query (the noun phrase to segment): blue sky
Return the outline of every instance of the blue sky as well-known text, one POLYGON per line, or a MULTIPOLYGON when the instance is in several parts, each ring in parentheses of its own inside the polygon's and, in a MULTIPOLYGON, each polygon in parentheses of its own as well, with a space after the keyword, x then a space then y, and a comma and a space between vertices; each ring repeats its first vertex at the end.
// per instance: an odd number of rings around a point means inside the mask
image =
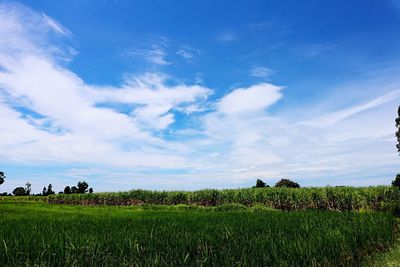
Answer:
POLYGON ((7 175, 6 183, 1 186, 0 192, 9 191, 30 181, 35 193, 51 182, 57 191, 84 179, 98 191, 111 191, 141 188, 161 190, 211 188, 233 188, 251 186, 258 177, 273 185, 279 178, 291 178, 306 186, 388 184, 399 169, 399 158, 395 150, 394 123, 397 107, 400 103, 400 2, 396 0, 359 1, 88 1, 0 1, 0 167, 7 175))

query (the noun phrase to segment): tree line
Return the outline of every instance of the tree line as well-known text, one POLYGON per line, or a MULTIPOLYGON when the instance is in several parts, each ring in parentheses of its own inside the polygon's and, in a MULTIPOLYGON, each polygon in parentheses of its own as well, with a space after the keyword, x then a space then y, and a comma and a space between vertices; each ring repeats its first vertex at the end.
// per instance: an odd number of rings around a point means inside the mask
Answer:
MULTIPOLYGON (((275 187, 279 187, 296 188, 300 188, 300 186, 299 184, 295 182, 290 180, 291 179, 282 179, 276 183, 275 186, 275 187)), ((256 185, 252 187, 255 188, 266 188, 271 187, 263 181, 264 180, 258 179, 256 181, 256 185)))
MULTIPOLYGON (((53 187, 51 183, 46 187, 44 187, 41 193, 37 194, 31 194, 31 183, 27 182, 24 187, 16 187, 13 191, 11 195, 11 193, 3 192, 5 193, 0 193, 0 196, 12 196, 10 195, 19 196, 46 196, 56 194, 56 193, 57 192, 53 191, 53 187)), ((63 191, 58 192, 58 194, 77 194, 94 193, 93 188, 89 188, 89 184, 87 182, 83 181, 79 181, 77 185, 78 186, 66 186, 63 191)), ((4 172, 0 171, 0 185, 4 183, 6 179, 6 176, 4 172)))

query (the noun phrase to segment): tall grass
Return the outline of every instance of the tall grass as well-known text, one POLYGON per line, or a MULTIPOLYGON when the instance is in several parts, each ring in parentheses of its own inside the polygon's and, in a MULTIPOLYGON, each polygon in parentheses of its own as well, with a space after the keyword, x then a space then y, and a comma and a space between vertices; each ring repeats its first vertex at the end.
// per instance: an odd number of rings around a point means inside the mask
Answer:
POLYGON ((24 203, 0 202, 0 266, 203 266, 358 266, 365 255, 385 248, 393 242, 393 218, 386 213, 366 212, 301 211, 297 212, 249 212, 245 210, 226 212, 203 208, 180 210, 158 208, 154 210, 146 206, 144 211, 140 206, 130 207, 91 207, 60 205, 50 205, 43 203, 24 203))
POLYGON ((249 206, 254 205, 263 205, 270 208, 285 210, 334 210, 347 211, 364 209, 369 210, 386 210, 392 203, 400 201, 400 192, 397 188, 386 186, 377 186, 373 187, 337 187, 303 188, 298 189, 286 188, 254 188, 238 189, 216 190, 211 189, 194 191, 160 191, 134 190, 125 192, 111 193, 81 194, 83 195, 52 195, 48 197, 48 203, 60 203, 90 205, 135 205, 150 204, 167 205, 186 204, 193 205, 214 206, 224 204, 235 203, 249 206))

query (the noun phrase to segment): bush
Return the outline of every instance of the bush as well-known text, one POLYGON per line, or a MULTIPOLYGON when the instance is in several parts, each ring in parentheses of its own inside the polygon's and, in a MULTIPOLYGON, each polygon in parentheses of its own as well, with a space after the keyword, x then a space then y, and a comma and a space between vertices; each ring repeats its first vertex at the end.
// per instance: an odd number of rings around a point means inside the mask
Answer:
POLYGON ((269 185, 268 185, 263 181, 261 179, 257 179, 256 182, 255 188, 262 188, 269 187, 269 185))
POLYGON ((26 192, 24 188, 22 187, 18 187, 13 190, 13 194, 16 196, 25 196, 26 192))
POLYGON ((300 185, 299 184, 288 179, 282 179, 274 185, 276 186, 274 187, 281 187, 296 188, 300 188, 300 185))

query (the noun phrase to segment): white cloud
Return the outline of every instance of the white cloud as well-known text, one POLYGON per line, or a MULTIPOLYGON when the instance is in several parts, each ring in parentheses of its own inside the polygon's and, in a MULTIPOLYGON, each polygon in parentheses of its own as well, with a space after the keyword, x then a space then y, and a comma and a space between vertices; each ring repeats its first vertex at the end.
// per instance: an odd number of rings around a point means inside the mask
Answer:
MULTIPOLYGON (((56 27, 51 18, 36 13, 26 8, 12 5, 0 5, 0 20, 6 22, 1 29, 10 42, 3 41, 0 51, 0 96, 3 100, 0 113, 1 127, 0 149, 4 160, 31 162, 65 162, 107 164, 114 166, 143 166, 159 168, 173 168, 184 167, 186 160, 179 153, 183 148, 178 145, 170 144, 162 139, 154 136, 153 130, 164 129, 174 121, 172 110, 195 103, 199 99, 205 99, 213 91, 204 87, 179 84, 175 86, 167 86, 163 83, 166 78, 159 75, 149 74, 138 77, 131 77, 120 87, 101 88, 88 85, 75 74, 58 63, 59 58, 46 48, 53 46, 47 35, 54 31, 65 37, 66 30, 61 33, 62 26, 56 27), (127 113, 120 112, 115 108, 98 104, 129 104, 131 111, 127 113), (16 110, 19 106, 32 111, 43 119, 33 119, 16 110), (24 24, 29 20, 29 25, 24 24)), ((56 47, 60 51, 68 47, 56 47)))
POLYGON ((256 85, 254 85, 248 88, 240 88, 234 90, 223 98, 220 101, 217 105, 218 110, 223 113, 228 114, 235 114, 253 112, 261 111, 278 101, 282 96, 281 92, 282 87, 275 86, 271 84, 263 83, 256 85))
POLYGON ((196 85, 186 86, 188 85, 165 86, 164 81, 168 78, 162 75, 149 73, 138 77, 130 77, 121 88, 97 88, 91 91, 92 96, 98 104, 103 102, 110 103, 127 103, 139 105, 139 107, 135 107, 131 114, 135 121, 140 125, 153 128, 159 130, 165 129, 169 125, 174 122, 174 115, 170 111, 177 110, 183 110, 197 102, 205 100, 212 92, 210 89, 196 85))

